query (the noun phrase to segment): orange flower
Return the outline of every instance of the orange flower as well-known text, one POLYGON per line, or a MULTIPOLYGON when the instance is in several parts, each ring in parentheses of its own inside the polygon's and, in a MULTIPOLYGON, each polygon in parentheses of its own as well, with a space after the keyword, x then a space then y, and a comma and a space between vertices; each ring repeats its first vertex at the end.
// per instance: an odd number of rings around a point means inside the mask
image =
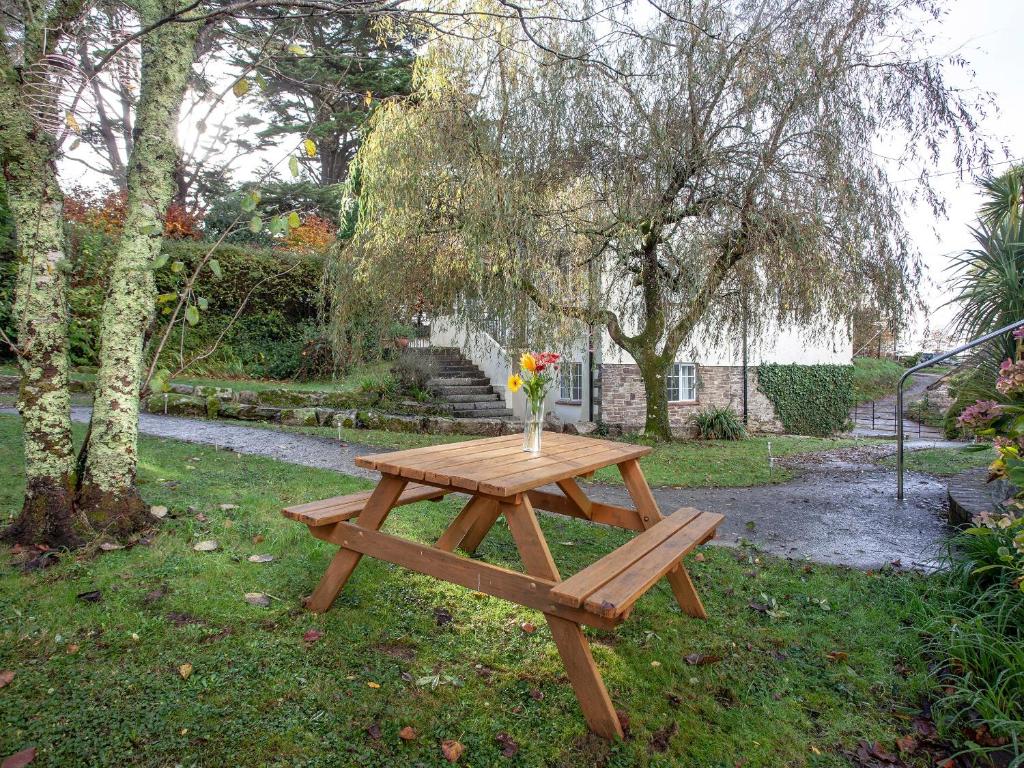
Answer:
POLYGON ((530 372, 535 372, 537 368, 537 363, 533 355, 529 353, 524 353, 520 359, 520 364, 523 369, 530 372))

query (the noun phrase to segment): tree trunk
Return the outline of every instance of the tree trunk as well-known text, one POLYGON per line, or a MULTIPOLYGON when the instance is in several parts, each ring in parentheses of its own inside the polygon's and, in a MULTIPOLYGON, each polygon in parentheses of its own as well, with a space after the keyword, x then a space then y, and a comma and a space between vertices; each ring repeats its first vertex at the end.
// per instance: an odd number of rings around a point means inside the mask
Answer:
POLYGON ((81 531, 77 529, 73 506, 73 451, 68 380, 68 357, 67 262, 63 224, 63 198, 56 180, 51 141, 16 104, 9 101, 14 89, 4 89, 6 125, 0 132, 9 202, 14 219, 18 254, 18 269, 14 308, 17 325, 18 362, 21 376, 18 403, 23 422, 24 457, 26 485, 23 507, 18 519, 4 533, 4 538, 21 544, 44 543, 56 547, 72 547, 81 543, 81 531))
POLYGON ((644 434, 658 440, 672 440, 668 411, 668 399, 666 389, 666 378, 668 366, 663 356, 648 356, 640 355, 636 357, 644 384, 646 403, 646 412, 644 434))
MULTIPOLYGON (((85 469, 77 490, 77 503, 95 528, 126 537, 150 523, 136 483, 140 376, 142 368, 144 336, 153 312, 155 293, 153 265, 161 247, 164 216, 174 191, 178 151, 175 140, 178 117, 194 59, 198 24, 166 24, 149 33, 142 41, 142 81, 136 123, 136 138, 128 170, 128 195, 125 225, 111 269, 109 292, 103 307, 100 334, 100 359, 85 469)), ((170 10, 161 6, 150 11, 156 19, 170 10)))

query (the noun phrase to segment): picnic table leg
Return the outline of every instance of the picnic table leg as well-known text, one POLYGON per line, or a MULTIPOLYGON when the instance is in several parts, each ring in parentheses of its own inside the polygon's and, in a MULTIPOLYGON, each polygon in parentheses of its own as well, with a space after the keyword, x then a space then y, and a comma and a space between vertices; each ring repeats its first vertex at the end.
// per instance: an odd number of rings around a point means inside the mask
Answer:
POLYGON ((483 539, 495 524, 501 513, 498 503, 492 501, 489 505, 481 505, 473 523, 458 545, 466 554, 473 554, 483 539))
MULTIPOLYGON (((648 483, 636 459, 631 459, 618 465, 625 485, 635 506, 644 530, 653 526, 662 519, 662 515, 648 483)), ((685 567, 681 563, 666 574, 669 583, 680 608, 684 613, 695 618, 706 619, 707 614, 685 567)))
POLYGON ((465 548, 467 538, 477 524, 486 521, 486 528, 475 541, 474 548, 494 523, 498 515, 497 505, 495 501, 483 497, 473 496, 435 544, 436 548, 446 551, 451 552, 461 544, 465 548))
MULTIPOLYGON (((564 618, 545 614, 554 640, 589 727, 596 734, 608 739, 623 738, 622 726, 592 655, 589 644, 579 624, 564 618)), ((560 576, 551 555, 533 509, 527 497, 523 496, 519 504, 500 504, 500 510, 505 515, 527 574, 559 582, 560 576)))
MULTIPOLYGON (((361 554, 341 547, 333 558, 315 590, 306 603, 306 608, 315 613, 323 613, 329 609, 361 558, 361 554)), ((384 475, 354 523, 361 527, 378 531, 408 482, 398 476, 384 475)))

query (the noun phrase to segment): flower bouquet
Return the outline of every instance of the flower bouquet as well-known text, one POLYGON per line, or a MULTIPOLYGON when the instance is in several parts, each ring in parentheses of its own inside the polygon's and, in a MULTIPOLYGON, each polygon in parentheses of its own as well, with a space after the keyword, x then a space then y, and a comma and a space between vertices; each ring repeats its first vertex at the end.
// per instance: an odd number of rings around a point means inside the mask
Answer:
POLYGON ((510 391, 514 393, 522 389, 527 396, 527 414, 525 420, 523 451, 539 453, 541 448, 545 398, 554 381, 560 356, 556 353, 546 352, 534 354, 526 351, 520 358, 520 371, 512 374, 507 383, 510 391))

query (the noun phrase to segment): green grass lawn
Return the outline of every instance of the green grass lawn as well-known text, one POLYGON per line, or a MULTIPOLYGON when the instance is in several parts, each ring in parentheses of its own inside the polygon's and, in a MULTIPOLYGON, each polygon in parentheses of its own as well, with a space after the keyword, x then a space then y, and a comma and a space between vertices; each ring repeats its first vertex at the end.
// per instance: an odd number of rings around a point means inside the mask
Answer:
MULTIPOLYGON (((994 450, 975 452, 966 451, 961 448, 931 448, 905 452, 904 469, 939 476, 951 476, 966 470, 988 466, 996 457, 994 450)), ((880 461, 885 466, 896 467, 896 456, 888 456, 880 461)))
MULTIPOLYGON (((854 392, 857 403, 869 402, 895 393, 899 379, 907 369, 892 360, 863 357, 855 357, 853 361, 854 367, 854 392)), ((912 381, 911 377, 904 386, 909 386, 912 381)))
MULTIPOLYGON (((794 471, 777 465, 770 469, 769 460, 769 443, 774 458, 848 447, 869 442, 863 440, 782 436, 757 436, 738 441, 700 440, 685 440, 653 444, 653 453, 643 458, 640 462, 649 483, 654 486, 693 487, 744 487, 789 481, 794 477, 794 471)), ((610 467, 598 471, 593 478, 600 482, 621 483, 621 476, 616 468, 610 467)))
MULTIPOLYGON (((617 706, 629 715, 630 738, 614 745, 589 737, 547 629, 538 613, 366 559, 331 612, 313 617, 298 606, 327 564, 332 549, 277 513, 282 505, 364 488, 368 483, 329 472, 167 440, 142 439, 140 477, 146 499, 171 511, 149 543, 95 557, 65 558, 51 569, 22 574, 7 553, 0 554, 0 668, 16 675, 0 693, 0 757, 34 745, 39 765, 443 766, 439 742, 455 738, 467 748, 461 764, 476 766, 841 766, 861 738, 888 746, 910 729, 908 717, 926 682, 911 631, 902 628, 920 577, 808 566, 721 548, 706 548, 703 562, 689 561, 711 619, 700 623, 677 612, 663 583, 639 602, 632 618, 614 633, 588 631, 596 659, 617 706), (506 733, 519 745, 515 758, 502 758, 497 734, 506 733), (249 605, 242 599, 249 591, 272 595, 269 609, 249 605), (216 553, 194 552, 191 545, 206 538, 220 541, 216 553), (714 662, 691 666, 684 658, 696 652, 714 662), (273 554, 274 563, 249 563, 252 554, 273 554), (397 731, 412 726, 417 738, 403 743, 397 731), (772 605, 772 614, 751 610, 750 603, 772 605), (519 629, 524 620, 539 626, 531 635, 519 629), (193 669, 186 680, 178 670, 185 663, 193 669)), ((542 522, 557 562, 569 574, 626 541, 627 533, 546 515, 542 522)), ((0 463, 13 470, 0 475, 0 518, 14 514, 23 484, 17 419, 0 416, 0 463)), ((428 542, 438 536, 457 509, 454 501, 401 508, 389 519, 388 530, 428 542)), ((480 548, 490 562, 517 568, 515 548, 501 525, 480 548)))

